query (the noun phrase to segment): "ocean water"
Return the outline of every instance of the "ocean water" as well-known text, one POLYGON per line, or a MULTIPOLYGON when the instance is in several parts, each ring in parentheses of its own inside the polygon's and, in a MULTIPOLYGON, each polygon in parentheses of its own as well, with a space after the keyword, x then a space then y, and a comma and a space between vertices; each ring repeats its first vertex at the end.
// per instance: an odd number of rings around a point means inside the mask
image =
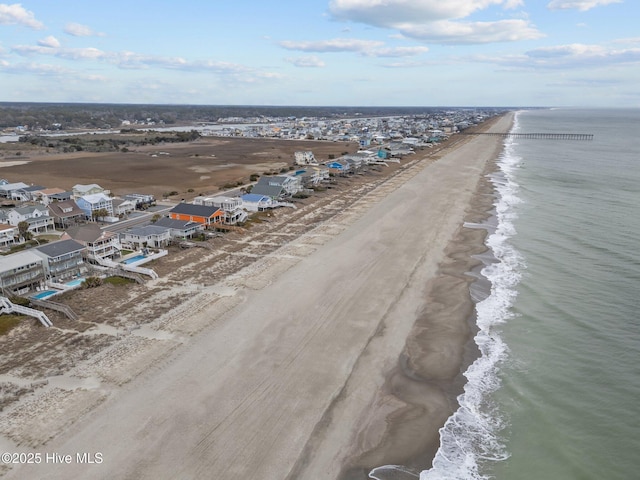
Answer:
POLYGON ((482 271, 492 284, 490 295, 477 305, 479 331, 476 340, 483 355, 465 373, 468 381, 458 410, 441 430, 441 445, 431 469, 421 472, 421 480, 485 479, 508 480, 640 479, 640 222, 640 110, 545 109, 518 112, 513 131, 525 133, 541 132, 594 133, 593 141, 507 139, 499 164, 501 168, 492 178, 497 190, 496 215, 490 220, 488 241, 498 262, 489 262, 482 271))

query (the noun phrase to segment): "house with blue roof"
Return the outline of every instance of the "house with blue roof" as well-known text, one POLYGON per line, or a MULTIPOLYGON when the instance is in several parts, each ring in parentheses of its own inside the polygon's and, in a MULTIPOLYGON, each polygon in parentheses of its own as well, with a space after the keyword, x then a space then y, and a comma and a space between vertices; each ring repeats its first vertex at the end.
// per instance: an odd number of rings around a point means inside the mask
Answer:
POLYGON ((249 193, 241 196, 242 202, 242 208, 248 211, 255 212, 264 211, 275 207, 275 202, 270 196, 257 194, 253 193, 249 193))

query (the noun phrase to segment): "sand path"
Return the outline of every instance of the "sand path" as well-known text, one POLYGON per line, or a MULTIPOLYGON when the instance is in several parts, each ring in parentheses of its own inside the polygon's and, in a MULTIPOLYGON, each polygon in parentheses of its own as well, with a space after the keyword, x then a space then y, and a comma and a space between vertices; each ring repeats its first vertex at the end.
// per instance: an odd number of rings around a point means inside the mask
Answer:
MULTIPOLYGON (((370 406, 388 374, 395 366, 420 309, 424 306, 424 286, 436 273, 447 243, 461 224, 486 163, 493 157, 501 139, 481 136, 468 141, 425 168, 387 196, 380 196, 339 234, 263 287, 238 287, 233 294, 239 301, 237 305, 151 370, 111 393, 106 401, 59 437, 37 451, 74 455, 78 452, 101 452, 102 464, 38 465, 13 469, 8 478, 149 478, 201 478, 234 479, 336 478, 354 444, 375 443, 380 433, 371 428, 363 434, 363 411, 370 406)), ((491 128, 495 131, 508 130, 511 117, 506 115, 491 128)), ((206 309, 194 314, 206 319, 206 309)), ((444 399, 433 397, 434 407, 444 399)))

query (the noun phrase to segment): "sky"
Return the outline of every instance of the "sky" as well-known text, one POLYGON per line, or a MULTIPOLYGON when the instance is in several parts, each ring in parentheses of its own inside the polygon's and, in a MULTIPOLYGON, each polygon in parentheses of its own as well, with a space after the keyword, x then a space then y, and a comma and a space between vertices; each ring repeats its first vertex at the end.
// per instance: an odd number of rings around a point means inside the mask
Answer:
POLYGON ((108 1, 26 0, 21 3, 0 3, 0 101, 130 103, 223 105, 388 106, 519 106, 640 107, 640 2, 636 0, 185 0, 179 2, 163 0, 108 1))

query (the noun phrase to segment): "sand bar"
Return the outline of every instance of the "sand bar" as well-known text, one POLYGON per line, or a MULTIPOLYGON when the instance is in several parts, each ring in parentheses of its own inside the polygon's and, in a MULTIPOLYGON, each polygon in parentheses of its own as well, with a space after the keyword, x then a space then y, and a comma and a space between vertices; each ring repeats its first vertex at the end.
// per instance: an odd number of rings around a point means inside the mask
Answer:
MULTIPOLYGON (((101 464, 45 464, 24 466, 10 471, 6 478, 127 478, 308 479, 363 478, 363 468, 388 460, 385 451, 395 454, 396 447, 387 445, 398 427, 417 424, 433 439, 452 408, 450 399, 437 382, 457 376, 470 332, 458 322, 449 328, 441 322, 431 333, 424 319, 429 284, 437 277, 448 246, 460 229, 488 162, 494 158, 502 139, 483 135, 464 142, 434 163, 427 163, 403 184, 368 201, 349 215, 330 220, 339 233, 301 260, 274 256, 277 276, 263 275, 253 283, 232 278, 209 288, 235 299, 224 313, 214 312, 216 305, 194 308, 193 323, 216 320, 131 382, 109 391, 95 408, 61 434, 33 451, 76 455, 80 452, 101 452, 101 464), (427 352, 413 340, 420 334, 438 348, 427 352), (398 369, 417 373, 415 384, 398 378, 398 369), (419 409, 410 399, 420 398, 419 409)), ((440 294, 451 299, 462 292, 459 311, 452 312, 452 317, 465 319, 470 308, 460 285, 453 285, 440 294)), ((492 131, 506 131, 512 122, 509 114, 492 126, 492 131)))

